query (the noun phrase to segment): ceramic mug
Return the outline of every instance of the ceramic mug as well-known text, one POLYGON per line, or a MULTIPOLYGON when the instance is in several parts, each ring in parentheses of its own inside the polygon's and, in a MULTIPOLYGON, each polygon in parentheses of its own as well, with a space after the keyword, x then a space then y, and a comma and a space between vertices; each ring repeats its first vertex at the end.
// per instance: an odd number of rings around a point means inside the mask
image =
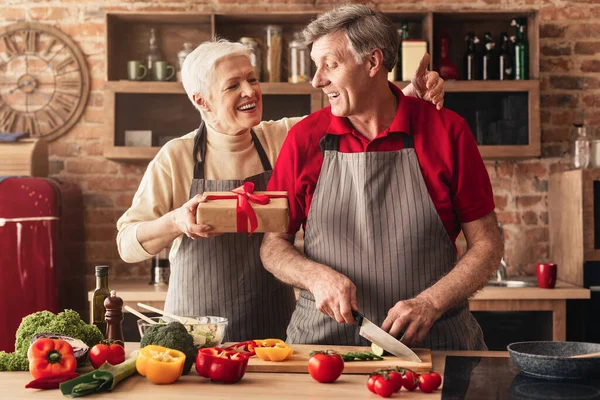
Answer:
POLYGON ((555 287, 557 275, 557 264, 551 263, 542 263, 536 265, 536 275, 539 288, 551 289, 555 287))
POLYGON ((166 61, 154 61, 153 67, 154 79, 157 81, 168 81, 172 79, 175 74, 175 70, 173 66, 169 65, 166 61))
POLYGON ((147 73, 147 69, 140 61, 134 60, 130 60, 132 61, 128 61, 128 79, 134 81, 138 81, 144 79, 147 73))

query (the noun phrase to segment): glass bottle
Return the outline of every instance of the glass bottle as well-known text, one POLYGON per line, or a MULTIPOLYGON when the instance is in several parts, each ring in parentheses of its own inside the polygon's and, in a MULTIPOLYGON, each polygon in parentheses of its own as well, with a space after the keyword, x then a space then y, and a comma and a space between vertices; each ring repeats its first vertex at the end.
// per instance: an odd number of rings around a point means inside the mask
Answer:
POLYGON ((311 78, 310 67, 311 69, 311 62, 309 48, 303 41, 302 37, 299 33, 295 33, 293 41, 289 43, 288 66, 288 82, 292 83, 309 82, 311 78))
POLYGON ((484 53, 482 59, 482 80, 498 80, 498 64, 496 52, 495 47, 495 42, 490 32, 484 32, 484 53))
POLYGON ((282 27, 277 25, 269 25, 265 27, 266 35, 267 52, 265 77, 267 82, 281 82, 281 71, 282 49, 282 27))
POLYGON ((240 43, 244 44, 248 49, 250 53, 250 57, 251 65, 253 66, 257 76, 257 78, 260 82, 262 79, 262 59, 260 53, 259 46, 256 40, 250 37, 240 37, 240 43))
POLYGON ((522 19, 514 19, 511 24, 511 25, 516 27, 516 36, 514 46, 514 67, 515 69, 514 80, 525 80, 529 79, 529 46, 524 34, 526 20, 522 19))
POLYGON ((506 32, 501 32, 502 43, 500 48, 499 63, 499 80, 508 80, 512 79, 513 69, 512 63, 511 48, 511 42, 506 32))
POLYGON ((398 58, 397 62, 393 68, 388 74, 388 80, 392 82, 397 81, 402 81, 402 42, 409 38, 408 26, 406 23, 402 23, 400 29, 397 29, 398 41, 399 39, 398 46, 398 58))
POLYGON ((583 123, 574 123, 575 130, 571 145, 571 165, 573 169, 584 169, 588 167, 590 160, 590 147, 591 143, 583 123))
POLYGON ((105 265, 95 266, 96 288, 92 297, 92 313, 91 318, 92 324, 98 327, 103 334, 106 334, 106 325, 105 314, 106 310, 104 304, 105 299, 110 296, 110 292, 108 284, 108 275, 109 267, 105 265))
POLYGON ((478 54, 476 45, 480 40, 476 37, 474 32, 469 32, 465 39, 466 43, 466 47, 464 59, 463 79, 468 80, 476 80, 480 79, 480 55, 478 54))
POLYGON ((153 67, 155 62, 158 61, 163 60, 162 54, 158 47, 156 33, 156 28, 150 28, 149 47, 148 52, 145 59, 146 63, 147 71, 146 77, 153 77, 153 67))
POLYGON ((439 45, 440 57, 435 59, 437 64, 435 69, 437 70, 440 76, 445 80, 456 80, 459 74, 458 69, 450 59, 450 39, 449 34, 445 33, 440 36, 439 41, 439 45))

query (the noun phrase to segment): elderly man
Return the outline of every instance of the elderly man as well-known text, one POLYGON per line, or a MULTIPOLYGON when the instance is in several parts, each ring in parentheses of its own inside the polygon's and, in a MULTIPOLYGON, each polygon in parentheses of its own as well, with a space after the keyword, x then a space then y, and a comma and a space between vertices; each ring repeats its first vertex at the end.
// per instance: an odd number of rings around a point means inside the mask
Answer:
MULTIPOLYGON (((247 50, 242 44, 218 41, 203 43, 186 58, 182 70, 183 85, 191 101, 201 113, 203 121, 198 129, 166 144, 149 164, 131 206, 119 220, 117 242, 121 257, 128 262, 138 262, 152 257, 173 242, 170 254, 171 273, 165 309, 176 315, 215 315, 229 319, 226 340, 232 341, 283 336, 295 304, 293 289, 277 280, 263 268, 259 257, 262 235, 232 234, 215 235, 211 227, 195 223, 196 208, 204 191, 228 191, 250 181, 255 183, 256 190, 265 190, 278 154, 287 132, 300 118, 262 122, 262 103, 261 88, 247 50)), ((406 91, 425 97, 429 91, 418 88, 429 87, 434 101, 440 108, 443 100, 443 82, 436 73, 428 73, 421 67, 414 80, 416 91, 411 84, 406 91)))
POLYGON ((291 219, 288 234, 266 234, 260 253, 265 267, 281 281, 303 289, 287 331, 290 343, 310 343, 356 345, 367 344, 358 334, 351 311, 360 310, 368 318, 397 338, 403 333, 403 343, 437 349, 486 349, 480 327, 468 309, 467 298, 482 286, 499 263, 503 248, 496 221, 491 184, 474 139, 465 121, 455 113, 445 109, 438 111, 431 104, 405 95, 385 77, 396 61, 397 43, 394 26, 386 16, 363 5, 348 5, 324 14, 310 24, 303 32, 306 43, 312 43, 311 56, 318 68, 312 83, 327 95, 332 105, 310 115, 295 125, 286 137, 268 189, 289 191, 291 219), (302 224, 305 228, 305 257, 294 249, 290 240, 302 224), (458 262, 454 241, 462 228, 469 250, 458 262))

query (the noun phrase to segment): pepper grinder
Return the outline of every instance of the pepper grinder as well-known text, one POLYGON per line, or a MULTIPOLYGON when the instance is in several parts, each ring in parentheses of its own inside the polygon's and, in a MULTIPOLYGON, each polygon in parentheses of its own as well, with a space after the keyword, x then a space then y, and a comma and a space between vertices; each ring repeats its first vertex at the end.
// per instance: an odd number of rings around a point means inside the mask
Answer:
POLYGON ((124 346, 124 339, 122 327, 122 322, 124 318, 123 311, 123 300, 119 297, 116 296, 116 290, 110 291, 110 296, 105 299, 104 304, 106 311, 105 317, 107 326, 106 337, 108 339, 116 342, 123 346, 124 346))

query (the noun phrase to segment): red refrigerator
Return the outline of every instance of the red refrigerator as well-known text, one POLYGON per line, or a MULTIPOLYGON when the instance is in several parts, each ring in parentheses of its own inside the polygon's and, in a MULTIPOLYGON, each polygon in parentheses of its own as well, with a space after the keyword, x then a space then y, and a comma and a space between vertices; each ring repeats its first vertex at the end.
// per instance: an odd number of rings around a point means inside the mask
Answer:
POLYGON ((43 310, 48 310, 55 313, 67 307, 85 311, 85 295, 83 255, 83 211, 80 192, 74 185, 66 185, 54 180, 43 178, 32 178, 0 177, 0 292, 3 300, 0 304, 0 351, 14 351, 15 333, 23 317, 31 313, 43 310), (75 266, 76 262, 81 262, 78 272, 75 266))

